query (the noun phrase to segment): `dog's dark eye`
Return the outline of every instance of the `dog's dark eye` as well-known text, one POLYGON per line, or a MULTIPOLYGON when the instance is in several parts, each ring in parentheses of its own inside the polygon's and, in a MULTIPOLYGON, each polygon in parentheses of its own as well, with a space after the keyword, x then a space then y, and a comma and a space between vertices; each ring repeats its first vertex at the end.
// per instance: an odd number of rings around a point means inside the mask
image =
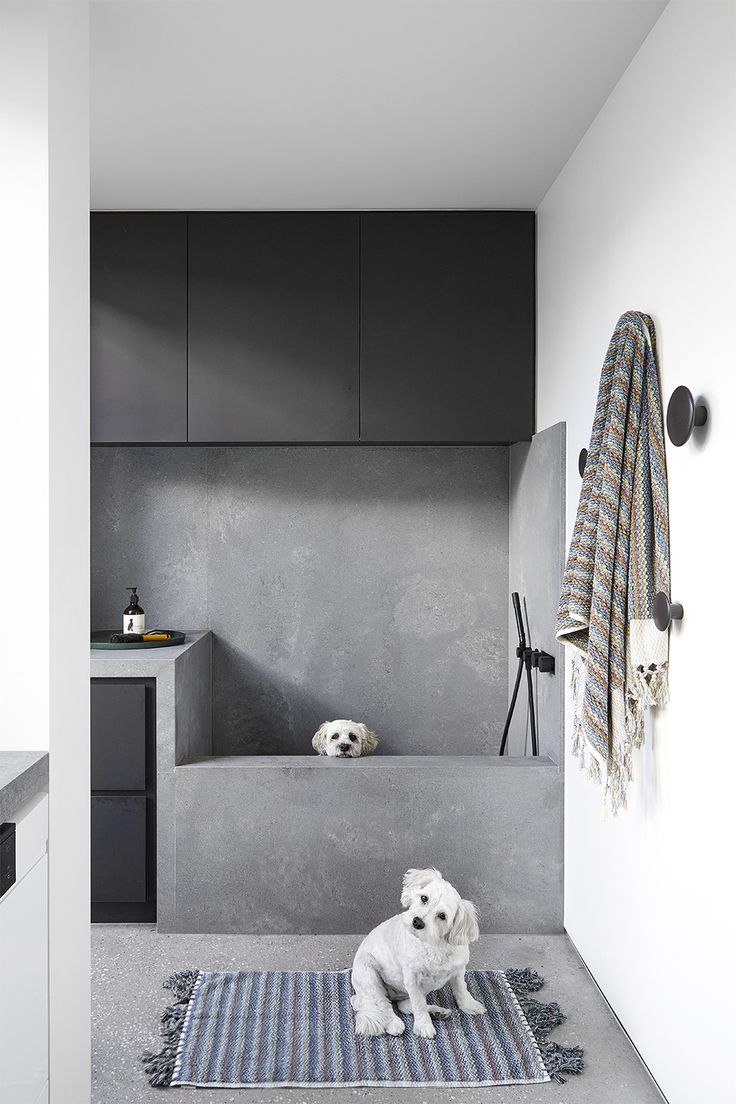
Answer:
POLYGON ((338 739, 339 737, 339 733, 334 733, 331 738, 333 741, 338 739))
POLYGON ((437 914, 437 918, 442 921, 446 920, 446 914, 443 912, 441 912, 437 914))
POLYGON ((349 738, 351 742, 355 742, 357 739, 357 737, 353 732, 349 733, 349 738))
POLYGON ((427 904, 428 902, 428 897, 425 895, 420 895, 420 900, 422 904, 427 904))

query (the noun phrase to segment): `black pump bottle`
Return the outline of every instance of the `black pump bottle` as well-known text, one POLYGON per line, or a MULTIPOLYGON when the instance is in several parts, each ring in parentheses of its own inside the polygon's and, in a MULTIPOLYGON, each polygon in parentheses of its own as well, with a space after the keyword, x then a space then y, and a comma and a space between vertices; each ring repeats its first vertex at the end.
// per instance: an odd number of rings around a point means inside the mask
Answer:
POLYGON ((127 634, 130 633, 143 634, 145 631, 145 614, 143 608, 139 605, 139 601, 137 593, 137 587, 127 587, 131 592, 130 603, 125 609, 123 613, 123 622, 122 631, 127 634))

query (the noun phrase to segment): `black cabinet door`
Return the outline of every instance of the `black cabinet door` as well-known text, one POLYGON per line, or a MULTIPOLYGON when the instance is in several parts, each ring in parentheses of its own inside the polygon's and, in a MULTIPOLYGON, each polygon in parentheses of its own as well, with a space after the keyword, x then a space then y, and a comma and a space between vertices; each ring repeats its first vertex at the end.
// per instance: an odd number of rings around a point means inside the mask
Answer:
POLYGON ((166 213, 93 213, 91 217, 91 438, 93 443, 186 442, 186 353, 187 339, 186 214, 166 213))
POLYGON ((369 213, 361 216, 361 440, 379 442, 509 442, 530 438, 533 431, 535 328, 535 215, 530 212, 486 212, 369 213))
POLYGON ((92 921, 97 922, 150 922, 156 919, 156 692, 154 679, 113 678, 91 679, 91 811, 92 921))
POLYGON ((189 218, 189 441, 205 442, 358 441, 359 271, 359 215, 336 213, 227 213, 192 213, 189 218))
POLYGON ((91 806, 91 889, 93 902, 106 903, 144 903, 146 899, 146 797, 142 795, 94 795, 91 806))
POLYGON ((109 790, 144 791, 146 787, 146 686, 142 683, 129 683, 125 682, 107 683, 93 681, 91 685, 91 784, 93 790, 109 790))

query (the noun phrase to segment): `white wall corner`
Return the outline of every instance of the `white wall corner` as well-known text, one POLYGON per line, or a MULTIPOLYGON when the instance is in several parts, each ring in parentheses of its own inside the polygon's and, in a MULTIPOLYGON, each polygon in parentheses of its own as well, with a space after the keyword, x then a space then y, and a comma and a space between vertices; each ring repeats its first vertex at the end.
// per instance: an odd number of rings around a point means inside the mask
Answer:
POLYGON ((664 405, 679 383, 704 396, 710 410, 707 432, 680 449, 667 444, 673 597, 684 604, 686 618, 672 630, 670 645, 670 704, 651 717, 644 748, 636 754, 628 810, 614 818, 602 815, 602 790, 588 781, 567 751, 565 792, 565 922, 570 935, 671 1104, 724 1099, 723 1079, 715 1068, 682 1060, 682 1054, 715 1053, 729 1046, 730 999, 718 980, 736 968, 733 940, 719 948, 718 977, 703 964, 706 935, 733 929, 725 872, 733 866, 731 815, 736 758, 723 665, 713 647, 726 630, 718 588, 728 588, 732 553, 731 467, 732 442, 727 426, 736 404, 736 376, 732 369, 736 234, 736 4, 671 1, 538 210, 538 425, 567 421, 567 539, 572 531, 580 488, 576 456, 589 439, 601 366, 617 318, 627 309, 645 310, 655 318, 664 405))

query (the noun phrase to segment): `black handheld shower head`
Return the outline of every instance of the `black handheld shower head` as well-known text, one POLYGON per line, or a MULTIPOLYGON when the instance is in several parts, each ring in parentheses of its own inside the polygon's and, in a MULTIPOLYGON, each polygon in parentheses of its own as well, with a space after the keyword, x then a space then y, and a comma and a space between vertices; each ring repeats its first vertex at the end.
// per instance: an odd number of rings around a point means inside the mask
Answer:
POLYGON ((519 648, 523 650, 526 646, 526 640, 524 626, 521 609, 520 597, 518 592, 511 592, 512 604, 515 616, 519 641, 519 648))

